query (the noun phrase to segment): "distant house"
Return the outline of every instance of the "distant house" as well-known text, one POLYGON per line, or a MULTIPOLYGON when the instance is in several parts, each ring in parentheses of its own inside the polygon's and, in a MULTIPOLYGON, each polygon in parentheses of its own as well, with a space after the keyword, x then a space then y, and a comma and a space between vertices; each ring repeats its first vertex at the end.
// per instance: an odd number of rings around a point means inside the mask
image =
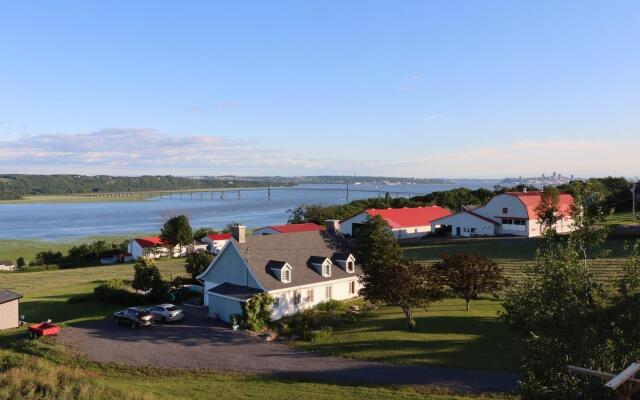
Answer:
POLYGON ((12 261, 8 260, 0 260, 0 271, 14 271, 16 267, 14 263, 12 261))
POLYGON ((257 229, 253 231, 253 235, 265 235, 287 233, 294 233, 314 231, 322 231, 326 227, 312 223, 300 223, 298 224, 294 224, 276 225, 268 226, 257 229))
POLYGON ((345 241, 338 235, 323 231, 312 231, 270 235, 256 235, 245 237, 244 226, 237 226, 234 232, 234 238, 229 241, 208 268, 197 278, 204 283, 204 303, 211 315, 229 323, 232 314, 242 314, 241 305, 257 293, 269 293, 276 301, 273 307, 272 318, 277 319, 312 307, 329 299, 343 300, 357 297, 360 285, 361 270, 345 241))
POLYGON ((19 300, 23 296, 15 292, 7 289, 0 289, 0 330, 14 328, 19 326, 19 300))
POLYGON ((423 237, 432 231, 432 222, 442 217, 451 215, 451 212, 439 206, 425 206, 427 207, 376 209, 369 209, 352 217, 340 222, 339 228, 341 233, 346 236, 357 237, 360 228, 370 217, 380 216, 386 221, 394 235, 398 239, 410 239, 423 237))
POLYGON ((189 254, 208 250, 207 249, 207 245, 196 242, 186 245, 175 245, 165 242, 159 237, 144 237, 131 240, 128 245, 128 253, 136 260, 142 257, 157 258, 169 256, 176 257, 182 257, 189 254))
POLYGON ((210 234, 200 238, 201 242, 208 245, 209 252, 213 254, 217 254, 231 238, 233 236, 229 233, 222 233, 220 234, 210 234))
MULTIPOLYGON (((464 210, 455 214, 434 220, 432 228, 453 237, 508 235, 530 237, 535 237, 541 235, 543 229, 538 221, 538 216, 535 210, 541 202, 542 192, 509 192, 495 196, 484 206, 469 210, 464 210)), ((566 233, 572 230, 573 221, 570 214, 570 210, 573 203, 573 197, 568 194, 559 194, 559 220, 555 226, 557 233, 566 233)))

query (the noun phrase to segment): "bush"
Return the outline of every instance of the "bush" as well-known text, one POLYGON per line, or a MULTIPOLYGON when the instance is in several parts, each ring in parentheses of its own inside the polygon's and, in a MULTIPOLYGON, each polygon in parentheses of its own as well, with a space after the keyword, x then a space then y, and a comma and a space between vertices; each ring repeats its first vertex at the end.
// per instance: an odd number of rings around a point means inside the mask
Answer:
POLYGON ((243 318, 245 327, 250 330, 256 332, 264 329, 271 320, 272 306, 275 300, 267 293, 261 293, 253 295, 247 302, 242 304, 243 318))
POLYGON ((330 299, 318 304, 315 308, 320 311, 322 311, 332 313, 343 311, 347 308, 346 307, 344 303, 334 299, 330 299))
POLYGON ((57 265, 31 265, 21 268, 17 269, 16 272, 36 272, 52 270, 58 270, 61 268, 57 265))
POLYGON ((123 281, 121 280, 112 279, 105 284, 100 285, 94 289, 93 297, 96 301, 108 304, 126 305, 130 306, 143 304, 146 302, 146 298, 143 294, 134 293, 126 289, 123 281))
POLYGON ((314 344, 318 344, 326 342, 329 340, 332 334, 332 330, 331 326, 323 326, 318 330, 306 331, 302 339, 307 340, 314 344))

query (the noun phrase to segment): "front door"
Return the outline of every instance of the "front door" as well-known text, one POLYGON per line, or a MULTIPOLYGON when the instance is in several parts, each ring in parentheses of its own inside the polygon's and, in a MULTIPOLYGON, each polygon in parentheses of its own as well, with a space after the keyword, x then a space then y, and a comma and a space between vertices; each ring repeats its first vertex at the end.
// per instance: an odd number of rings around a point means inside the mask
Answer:
POLYGON ((461 229, 460 227, 456 227, 456 236, 460 236, 461 234, 461 229))

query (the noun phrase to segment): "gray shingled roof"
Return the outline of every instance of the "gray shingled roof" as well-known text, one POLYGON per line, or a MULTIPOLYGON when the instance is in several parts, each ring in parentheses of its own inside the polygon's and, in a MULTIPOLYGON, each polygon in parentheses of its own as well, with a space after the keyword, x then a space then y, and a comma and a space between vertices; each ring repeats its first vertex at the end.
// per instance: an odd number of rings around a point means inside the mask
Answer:
POLYGON ((23 296, 20 294, 8 289, 0 289, 0 304, 6 303, 15 300, 22 298, 23 296))
POLYGON ((15 262, 13 262, 9 260, 0 260, 0 265, 10 266, 15 264, 13 263, 15 262))
POLYGON ((255 277, 266 290, 272 290, 303 285, 330 281, 360 275, 362 270, 356 265, 354 273, 348 273, 337 264, 336 260, 345 260, 350 253, 349 245, 341 238, 326 232, 311 231, 305 232, 284 234, 248 236, 245 243, 237 244, 243 257, 249 265, 255 277), (287 262, 292 268, 291 283, 283 283, 274 276, 270 270, 274 265, 274 261, 287 262), (328 258, 332 260, 333 264, 330 277, 323 277, 311 264, 311 260, 328 258))
POLYGON ((209 290, 210 293, 218 294, 235 298, 242 301, 250 299, 254 294, 260 293, 263 291, 261 290, 245 286, 237 285, 229 283, 224 283, 209 290))

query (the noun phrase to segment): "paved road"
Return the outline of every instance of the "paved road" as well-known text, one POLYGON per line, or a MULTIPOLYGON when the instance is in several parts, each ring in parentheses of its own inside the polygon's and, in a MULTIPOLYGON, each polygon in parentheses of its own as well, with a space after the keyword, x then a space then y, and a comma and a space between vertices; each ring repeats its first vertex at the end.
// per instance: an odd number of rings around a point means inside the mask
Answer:
POLYGON ((95 361, 117 362, 135 366, 146 365, 169 368, 192 368, 253 373, 267 373, 279 377, 292 377, 339 383, 434 385, 457 391, 512 391, 516 381, 516 374, 421 366, 399 366, 320 355, 290 348, 283 344, 262 342, 241 333, 235 332, 209 319, 199 310, 187 309, 187 316, 183 322, 137 329, 113 325, 112 320, 95 321, 63 329, 60 336, 61 341, 86 354, 95 361))

